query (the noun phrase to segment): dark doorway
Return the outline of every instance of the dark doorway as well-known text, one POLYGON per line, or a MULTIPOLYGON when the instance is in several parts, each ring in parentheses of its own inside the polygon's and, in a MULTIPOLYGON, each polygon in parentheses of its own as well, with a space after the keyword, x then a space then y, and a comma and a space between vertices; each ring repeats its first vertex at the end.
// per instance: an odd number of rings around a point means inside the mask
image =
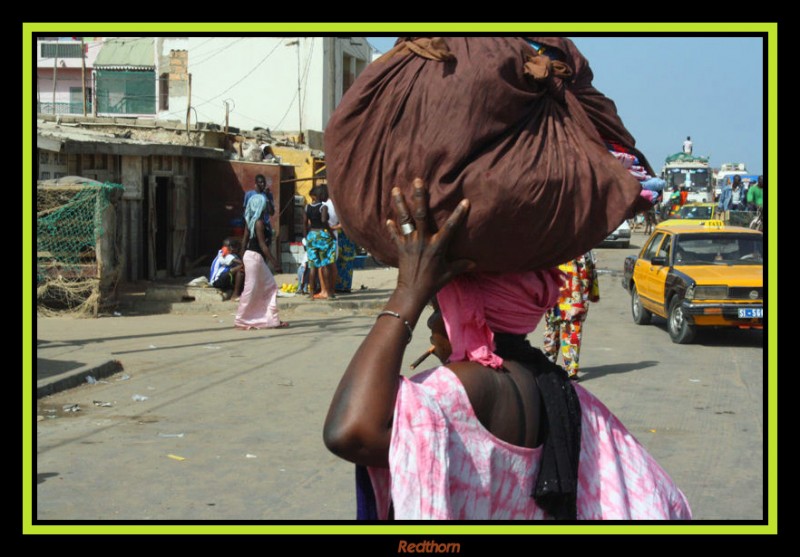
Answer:
POLYGON ((169 220, 171 179, 167 177, 153 177, 152 175, 145 186, 145 193, 143 201, 143 214, 146 219, 145 223, 144 259, 147 263, 147 275, 149 279, 162 278, 168 275, 169 263, 169 220))
POLYGON ((155 212, 157 229, 155 238, 156 258, 156 271, 165 271, 169 269, 168 254, 169 224, 169 196, 170 180, 168 177, 157 177, 156 180, 157 187, 156 192, 156 208, 155 212))

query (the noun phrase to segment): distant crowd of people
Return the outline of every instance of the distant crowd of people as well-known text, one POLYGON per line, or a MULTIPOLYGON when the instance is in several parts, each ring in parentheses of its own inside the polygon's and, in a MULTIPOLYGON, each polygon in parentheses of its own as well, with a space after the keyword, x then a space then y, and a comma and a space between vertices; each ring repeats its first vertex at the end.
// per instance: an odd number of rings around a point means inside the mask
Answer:
MULTIPOLYGON (((274 234, 271 219, 275 212, 274 197, 265 176, 258 174, 255 179, 255 188, 246 192, 243 207, 244 231, 241 239, 225 238, 210 267, 208 282, 223 292, 226 298, 239 303, 234 325, 241 329, 285 328, 289 324, 280 320, 277 305, 278 288, 272 270, 279 272, 282 267, 270 248, 274 234)), ((337 293, 351 293, 357 247, 348 237, 342 228, 325 184, 319 184, 310 191, 311 202, 305 208, 306 235, 303 239, 304 253, 298 269, 298 291, 315 300, 334 300, 337 293)))
POLYGON ((757 211, 763 207, 764 189, 765 183, 762 175, 759 176, 756 183, 748 186, 744 184, 740 175, 734 175, 731 183, 726 183, 723 187, 717 200, 718 209, 722 211, 757 211))
POLYGON ((307 233, 304 243, 307 257, 299 272, 300 291, 313 299, 336 299, 336 293, 349 293, 352 289, 353 272, 357 248, 344 231, 337 215, 326 184, 319 184, 310 191, 311 202, 305 208, 307 233))
MULTIPOLYGON (((763 209, 764 188, 765 184, 763 175, 758 176, 757 182, 753 184, 742 182, 742 175, 732 175, 723 186, 721 192, 714 195, 714 200, 717 204, 717 209, 725 216, 728 211, 746 211, 759 212, 763 209)), ((667 209, 669 215, 674 215, 675 211, 685 204, 688 196, 688 188, 683 187, 674 191, 670 197, 662 199, 662 206, 667 209)), ((693 150, 693 143, 689 135, 683 143, 682 151, 686 155, 691 155, 693 150)))

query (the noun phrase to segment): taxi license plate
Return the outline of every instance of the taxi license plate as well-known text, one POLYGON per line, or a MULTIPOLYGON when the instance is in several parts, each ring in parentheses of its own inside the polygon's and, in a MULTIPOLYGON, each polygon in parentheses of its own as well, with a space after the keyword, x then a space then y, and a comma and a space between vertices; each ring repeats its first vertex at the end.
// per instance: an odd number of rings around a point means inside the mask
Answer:
POLYGON ((738 317, 743 319, 758 318, 763 318, 763 308, 738 308, 738 317))

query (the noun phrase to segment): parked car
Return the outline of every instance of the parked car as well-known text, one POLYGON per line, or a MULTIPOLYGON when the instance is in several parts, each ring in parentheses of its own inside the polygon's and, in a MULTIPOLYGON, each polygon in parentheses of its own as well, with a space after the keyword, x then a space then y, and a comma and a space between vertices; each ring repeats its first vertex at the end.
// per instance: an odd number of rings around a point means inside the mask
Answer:
POLYGON ((601 242, 600 247, 617 247, 628 248, 630 245, 631 229, 627 221, 623 221, 611 234, 609 234, 605 240, 601 242))
POLYGON ((692 342, 699 327, 712 327, 763 328, 763 233, 743 227, 730 227, 717 221, 703 226, 672 227, 659 224, 637 255, 626 257, 622 285, 631 293, 631 310, 633 321, 639 325, 649 324, 653 314, 667 319, 669 334, 673 342, 681 344, 692 342))

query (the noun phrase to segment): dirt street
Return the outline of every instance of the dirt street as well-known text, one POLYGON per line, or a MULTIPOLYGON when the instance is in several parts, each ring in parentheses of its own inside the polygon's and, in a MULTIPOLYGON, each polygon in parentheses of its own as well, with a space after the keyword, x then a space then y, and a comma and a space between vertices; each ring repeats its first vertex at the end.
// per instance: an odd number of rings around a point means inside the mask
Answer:
MULTIPOLYGON (((318 521, 354 519, 353 467, 328 453, 321 440, 322 423, 333 391, 352 354, 372 324, 377 309, 343 308, 315 302, 284 310, 281 317, 292 324, 288 330, 242 331, 232 328, 233 303, 223 312, 128 316, 97 319, 41 318, 37 321, 37 345, 59 346, 61 362, 77 362, 93 353, 120 360, 124 371, 38 400, 33 444, 36 476, 34 517, 47 521, 318 521)), ((621 260, 642 242, 638 233, 630 249, 597 249, 601 274, 601 301, 589 310, 582 355, 583 385, 607 404, 645 445, 685 492, 698 520, 759 520, 765 510, 763 497, 764 387, 763 334, 751 331, 728 331, 702 336, 695 345, 681 346, 671 343, 662 320, 643 328, 630 319, 629 297, 620 285, 621 260)), ((368 282, 388 296, 395 275, 392 269, 357 271, 355 283, 368 282)), ((406 353, 405 367, 428 347, 428 334, 419 326, 406 353)), ((542 342, 540 329, 528 337, 536 346, 542 342)))

